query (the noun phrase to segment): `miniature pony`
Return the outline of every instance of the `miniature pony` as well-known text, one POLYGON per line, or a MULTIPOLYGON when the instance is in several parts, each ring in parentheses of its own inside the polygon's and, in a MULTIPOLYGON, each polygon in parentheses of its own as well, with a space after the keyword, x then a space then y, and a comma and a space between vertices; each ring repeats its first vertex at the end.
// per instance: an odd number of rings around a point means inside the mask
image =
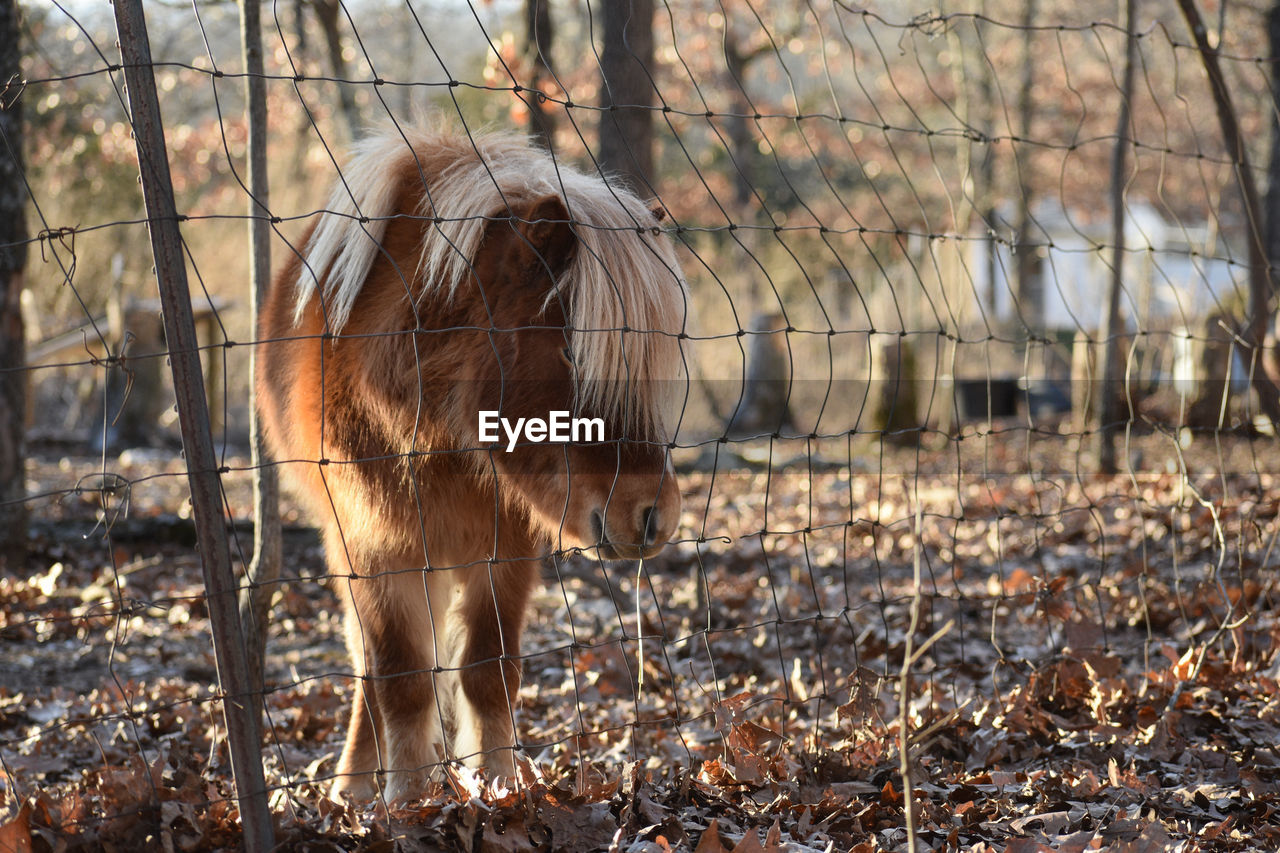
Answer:
POLYGON ((521 634, 541 561, 556 550, 579 549, 604 558, 631 559, 652 556, 670 539, 679 521, 680 497, 669 455, 673 381, 684 375, 680 348, 687 298, 671 242, 658 228, 659 216, 629 191, 574 170, 517 137, 394 128, 359 143, 299 253, 277 274, 264 306, 256 380, 269 446, 323 531, 330 576, 344 602, 347 640, 356 676, 349 728, 333 788, 334 795, 394 800, 419 795, 443 760, 461 760, 510 777, 515 772, 515 702, 521 675, 521 634), (604 440, 571 443, 482 441, 478 415, 486 410, 513 422, 565 412, 604 420, 604 440))

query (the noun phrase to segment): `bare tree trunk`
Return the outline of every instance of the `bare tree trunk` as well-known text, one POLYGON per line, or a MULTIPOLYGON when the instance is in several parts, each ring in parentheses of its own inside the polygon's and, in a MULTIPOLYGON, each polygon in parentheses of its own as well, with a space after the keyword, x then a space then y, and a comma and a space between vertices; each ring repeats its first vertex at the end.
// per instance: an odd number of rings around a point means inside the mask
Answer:
POLYGON ((19 11, 16 3, 6 0, 0 3, 0 568, 18 569, 26 561, 27 511, 25 502, 25 455, 24 428, 26 409, 25 343, 21 301, 28 237, 24 215, 26 196, 23 179, 21 85, 5 85, 11 81, 19 81, 20 38, 19 11))
POLYGON ((341 111, 348 134, 349 139, 355 140, 359 133, 360 120, 352 86, 341 81, 350 80, 350 69, 343 55, 341 35, 342 0, 312 0, 312 6, 324 35, 331 75, 339 81, 335 83, 337 89, 341 111))
MULTIPOLYGON (((994 191, 994 170, 991 139, 993 135, 992 106, 995 102, 990 67, 986 59, 979 28, 986 13, 986 3, 982 2, 971 24, 977 37, 978 61, 970 62, 966 42, 955 27, 947 28, 948 49, 953 58, 950 66, 953 87, 956 92, 956 109, 966 126, 977 129, 979 140, 967 137, 957 140, 956 153, 957 172, 963 182, 971 187, 966 204, 958 208, 955 230, 959 235, 969 236, 975 214, 991 235, 982 241, 984 251, 981 261, 986 283, 982 293, 975 293, 977 305, 987 322, 989 332, 997 311, 997 276, 995 228, 994 191), (971 97, 967 85, 972 78, 977 80, 977 91, 971 97)), ((946 15, 950 10, 947 5, 941 5, 941 14, 946 15)))
MULTIPOLYGON (((250 427, 252 463, 254 474, 254 552, 239 602, 240 618, 245 631, 250 685, 257 690, 264 690, 264 661, 271 600, 279 578, 282 557, 277 468, 271 465, 256 405, 256 383, 250 383, 250 427)), ((247 87, 248 127, 249 234, 252 261, 250 302, 252 328, 257 330, 259 311, 270 281, 270 242, 271 232, 267 170, 267 114, 261 33, 260 0, 241 0, 241 35, 247 87)), ((257 347, 250 349, 250 376, 256 376, 257 347)), ((255 706, 261 711, 263 704, 260 700, 255 706)))
POLYGON ((533 91, 524 96, 531 115, 530 135, 538 143, 550 151, 554 151, 554 140, 557 121, 555 110, 557 105, 545 99, 545 94, 555 86, 556 77, 551 59, 554 36, 554 27, 549 0, 526 0, 524 9, 526 30, 525 55, 531 69, 527 87, 533 91))
POLYGON ((872 430, 878 433, 881 440, 906 446, 918 445, 923 435, 920 416, 915 343, 910 337, 894 335, 878 335, 875 340, 871 377, 873 406, 871 417, 872 430))
POLYGON ((1095 423, 1096 401, 1092 392, 1097 383, 1096 347, 1089 334, 1082 329, 1078 329, 1073 340, 1070 371, 1071 391, 1071 429, 1074 434, 1082 435, 1095 423))
POLYGON ((417 79, 417 45, 420 38, 415 11, 409 2, 404 2, 402 12, 403 18, 400 28, 400 44, 398 49, 402 63, 401 77, 400 96, 400 111, 407 119, 413 115, 414 86, 407 84, 417 79))
MULTIPOLYGON (((1019 183, 1015 265, 1017 304, 1017 311, 1026 327, 1021 332, 1038 334, 1043 331, 1044 322, 1043 299, 1033 280, 1038 272, 1035 253, 1031 244, 1033 189, 1025 173, 1030 166, 1019 158, 1017 165, 1019 183)), ((1037 0, 1024 0, 1023 33, 1023 70, 1018 99, 1018 134, 1020 141, 1019 149, 1030 138, 1034 107, 1034 70, 1037 64, 1033 45, 1037 12, 1037 0)))
POLYGON ((1237 343, 1231 319, 1215 311, 1195 331, 1198 336, 1193 341, 1193 361, 1199 374, 1196 395, 1186 410, 1183 420, 1184 425, 1195 429, 1220 430, 1227 424, 1227 416, 1232 394, 1231 382, 1237 343))
MULTIPOLYGON (((1268 184, 1264 199, 1265 254, 1268 263, 1271 283, 1277 281, 1277 271, 1280 267, 1280 0, 1275 0, 1267 17, 1269 51, 1271 59, 1271 140, 1268 169, 1268 184)), ((1280 365, 1274 336, 1269 336, 1266 354, 1263 363, 1269 378, 1273 383, 1280 382, 1280 365)))
MULTIPOLYGON (((293 32, 296 39, 289 55, 293 73, 306 76, 310 65, 311 46, 307 33, 307 17, 306 8, 307 0, 292 0, 292 12, 293 32)), ((294 128, 294 145, 299 152, 306 152, 311 143, 313 130, 311 114, 306 110, 297 110, 294 128)), ((305 157, 300 156, 292 159, 291 172, 294 180, 300 183, 306 178, 305 157)))
MULTIPOLYGON (((754 179, 758 153, 748 117, 756 112, 746 88, 746 74, 751 64, 764 50, 744 51, 730 15, 725 15, 724 50, 730 95, 730 113, 724 119, 730 156, 734 165, 733 178, 733 210, 743 228, 736 231, 733 236, 747 253, 759 258, 761 232, 752 227, 756 224, 754 179)), ((760 282, 763 277, 752 263, 744 264, 746 315, 755 318, 768 310, 763 306, 760 282)))
POLYGON ((750 340, 748 347, 747 372, 739 399, 725 430, 727 437, 734 439, 763 435, 775 435, 795 424, 790 408, 794 372, 786 334, 786 320, 780 312, 760 314, 752 318, 750 340))
POLYGON ((1208 77, 1227 153, 1235 162, 1235 174, 1242 196, 1248 223, 1248 251, 1250 294, 1249 316, 1241 335, 1248 350, 1244 354, 1247 362, 1253 365, 1252 384, 1263 413, 1275 424, 1280 424, 1280 390, 1267 376, 1256 356, 1261 352, 1272 317, 1272 280, 1264 246, 1262 208, 1247 150, 1239 125, 1233 102, 1219 63, 1217 49, 1209 47, 1206 29, 1194 0, 1178 0, 1178 5, 1187 23, 1208 77))
MULTIPOLYGON (((986 223, 990 235, 984 242, 984 256, 987 290, 985 294, 990 323, 996 323, 999 304, 998 281, 999 273, 997 227, 995 158, 993 138, 995 133, 994 108, 996 101, 992 69, 984 53, 979 62, 980 127, 984 138, 983 152, 974 175, 974 203, 986 223)), ((976 18, 973 23, 976 30, 983 25, 976 18)), ((986 14, 986 2, 981 7, 982 14, 986 14)))
MULTIPOLYGON (((951 56, 949 65, 952 86, 955 92, 954 109, 964 126, 971 127, 974 123, 974 106, 968 90, 968 80, 972 70, 969 66, 967 51, 956 27, 948 27, 945 34, 947 49, 951 56)), ((972 156, 975 142, 965 134, 957 138, 955 150, 956 172, 963 186, 974 181, 972 156)), ((980 205, 976 203, 977 186, 968 199, 969 203, 957 207, 954 228, 957 235, 967 235, 975 209, 980 209, 980 205)), ((949 5, 942 1, 939 5, 939 14, 945 16, 949 11, 949 5)))
POLYGON ((651 193, 655 177, 653 165, 653 121, 654 85, 651 77, 654 67, 654 43, 653 34, 654 0, 605 0, 601 3, 604 33, 600 61, 603 80, 599 129, 599 163, 603 170, 622 176, 642 195, 651 193))
POLYGON ((741 213, 748 210, 754 198, 754 176, 757 150, 752 137, 748 116, 755 112, 746 89, 746 76, 749 66, 762 52, 758 50, 744 52, 730 20, 725 19, 724 49, 727 71, 729 78, 731 113, 724 118, 731 153, 735 166, 733 178, 735 208, 741 213))
POLYGON ((1130 130, 1134 71, 1137 49, 1137 38, 1134 32, 1136 0, 1126 0, 1125 11, 1126 50, 1121 92, 1121 101, 1111 164, 1112 246, 1111 272, 1106 309, 1100 333, 1102 354, 1098 428, 1097 432, 1099 469, 1104 474, 1116 473, 1116 437, 1120 421, 1131 414, 1121 411, 1121 400, 1127 400, 1127 395, 1121 395, 1124 358, 1119 345, 1123 324, 1120 314, 1120 295, 1124 285, 1125 229, 1124 191, 1128 150, 1131 145, 1130 130))

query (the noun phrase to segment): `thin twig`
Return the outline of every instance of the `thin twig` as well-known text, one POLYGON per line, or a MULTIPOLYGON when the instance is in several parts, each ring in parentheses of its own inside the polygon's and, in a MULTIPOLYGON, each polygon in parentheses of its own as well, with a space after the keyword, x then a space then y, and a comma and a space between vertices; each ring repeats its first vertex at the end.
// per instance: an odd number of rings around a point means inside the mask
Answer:
MULTIPOLYGON (((913 640, 918 626, 921 601, 921 553, 922 513, 920 503, 916 500, 915 539, 913 567, 913 587, 910 624, 906 639, 900 679, 899 714, 899 733, 900 769, 903 786, 903 811, 907 832, 909 852, 918 850, 916 834, 916 820, 910 760, 909 713, 909 699, 911 691, 911 668, 916 659, 913 649, 913 640)), ((930 644, 950 627, 945 625, 944 630, 929 640, 930 644)))

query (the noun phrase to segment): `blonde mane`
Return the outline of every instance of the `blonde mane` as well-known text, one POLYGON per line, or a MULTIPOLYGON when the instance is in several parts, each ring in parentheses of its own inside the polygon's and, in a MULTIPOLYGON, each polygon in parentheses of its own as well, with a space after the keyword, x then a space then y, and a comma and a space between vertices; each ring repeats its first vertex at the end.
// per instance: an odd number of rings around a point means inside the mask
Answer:
POLYGON ((296 285, 295 324, 319 288, 329 333, 341 333, 380 251, 388 218, 395 215, 404 174, 416 174, 425 179, 423 202, 416 215, 424 217, 421 250, 410 287, 416 300, 438 291, 452 299, 467 276, 489 220, 509 218, 517 206, 555 193, 564 201, 580 246, 547 298, 567 297, 573 359, 578 367, 579 402, 591 411, 617 413, 624 423, 665 440, 675 393, 685 372, 679 335, 684 331, 687 307, 685 287, 670 239, 660 231, 654 214, 630 191, 577 171, 517 137, 498 134, 466 136, 439 129, 390 129, 357 143, 303 252, 301 271, 296 285))

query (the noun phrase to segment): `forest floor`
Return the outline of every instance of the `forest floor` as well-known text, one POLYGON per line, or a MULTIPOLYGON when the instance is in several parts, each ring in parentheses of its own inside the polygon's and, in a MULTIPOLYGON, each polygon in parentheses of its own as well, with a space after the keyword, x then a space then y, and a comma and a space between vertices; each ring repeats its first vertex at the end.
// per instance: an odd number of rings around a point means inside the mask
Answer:
MULTIPOLYGON (((1136 436, 1124 448, 1132 470, 1112 478, 1089 474, 1088 452, 1070 437, 1014 431, 926 439, 924 448, 832 443, 683 450, 684 520, 676 542, 645 565, 548 560, 528 628, 518 722, 523 755, 519 780, 493 780, 451 766, 419 803, 336 804, 325 797, 345 729, 352 684, 336 597, 326 584, 319 538, 288 506, 284 581, 276 591, 268 653, 267 731, 263 753, 281 850, 864 851, 908 849, 908 790, 920 850, 1275 850, 1280 845, 1280 622, 1275 615, 1280 452, 1272 438, 1136 436)), ((240 837, 198 559, 193 549, 182 463, 173 453, 132 451, 107 461, 44 448, 31 469, 32 554, 27 572, 0 576, 0 850, 206 850, 237 846, 240 837)), ((234 553, 241 562, 250 547, 248 461, 228 454, 224 484, 234 553)))

